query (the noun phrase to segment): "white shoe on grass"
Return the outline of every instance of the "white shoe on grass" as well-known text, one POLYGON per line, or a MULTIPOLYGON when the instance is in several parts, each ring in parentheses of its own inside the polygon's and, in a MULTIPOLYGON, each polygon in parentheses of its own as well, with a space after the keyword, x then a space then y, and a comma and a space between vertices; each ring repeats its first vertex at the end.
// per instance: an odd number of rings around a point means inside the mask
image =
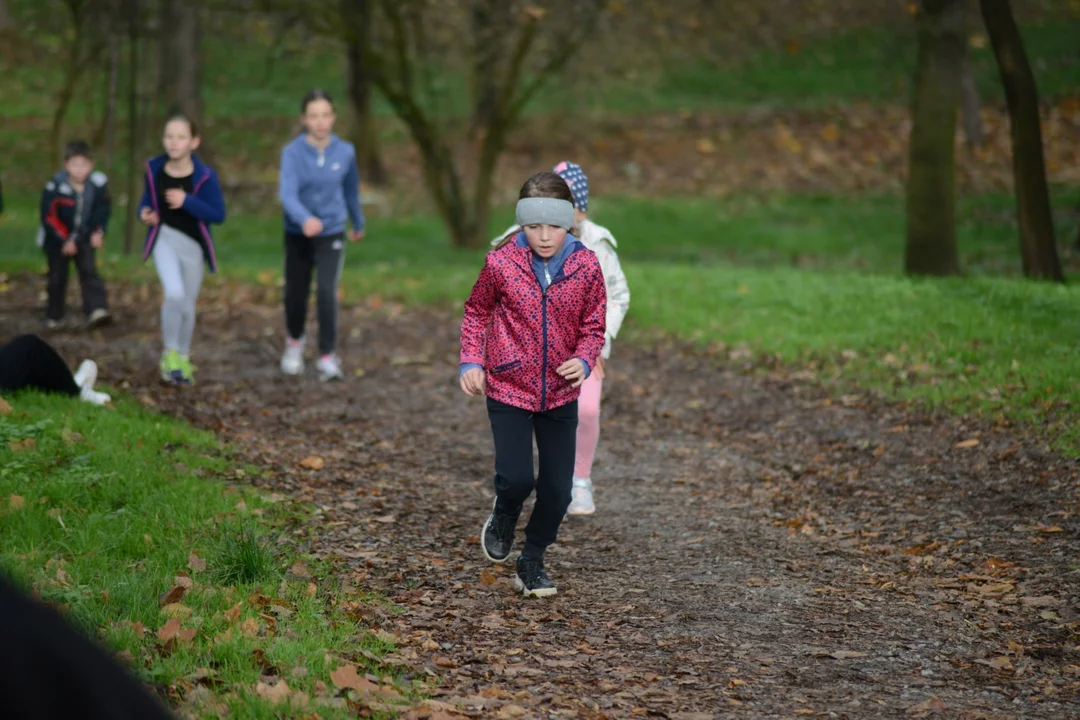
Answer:
POLYGON ((581 478, 573 477, 572 499, 567 511, 569 515, 588 515, 593 514, 596 510, 593 497, 593 486, 590 478, 581 478))
POLYGON ((82 362, 73 377, 80 389, 92 389, 97 378, 98 370, 97 364, 92 360, 87 359, 82 362))
POLYGON ((87 386, 88 387, 83 387, 80 393, 80 399, 91 404, 101 406, 107 404, 111 401, 111 397, 105 393, 96 391, 87 386))
POLYGON ((287 338, 284 352, 282 356, 280 365, 282 373, 293 376, 299 375, 303 372, 304 366, 304 339, 296 340, 291 338, 287 338))

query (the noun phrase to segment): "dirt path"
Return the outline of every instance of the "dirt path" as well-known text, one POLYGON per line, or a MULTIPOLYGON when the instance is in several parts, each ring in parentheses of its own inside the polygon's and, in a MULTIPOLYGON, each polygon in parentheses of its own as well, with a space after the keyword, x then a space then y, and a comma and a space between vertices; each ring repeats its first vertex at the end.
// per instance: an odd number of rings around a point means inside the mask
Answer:
MULTIPOLYGON (((385 594, 405 609, 395 616, 364 605, 365 620, 402 638, 399 659, 441 682, 439 699, 466 714, 488 717, 827 717, 1074 718, 1080 716, 1080 500, 1077 463, 1039 451, 1033 440, 970 421, 934 417, 860 398, 831 398, 806 382, 779 374, 745 373, 738 362, 673 344, 617 348, 607 388, 598 468, 598 514, 566 523, 547 563, 561 593, 550 601, 524 601, 510 590, 509 567, 492 567, 481 556, 476 537, 490 502, 491 440, 482 403, 466 399, 456 387, 456 317, 448 312, 352 307, 342 317, 346 366, 366 371, 338 387, 280 377, 276 369, 281 319, 277 305, 211 289, 203 298, 198 341, 201 386, 181 394, 155 384, 156 316, 134 289, 118 302, 119 326, 100 333, 51 336, 70 361, 90 353, 101 362, 104 382, 126 382, 143 401, 223 433, 274 477, 261 483, 319 505, 321 524, 305 529, 311 552, 342 558, 344 584, 385 594), (326 461, 317 472, 299 465, 309 455, 326 461)), ((35 328, 24 311, 38 289, 19 277, 0 299, 0 338, 35 328)))

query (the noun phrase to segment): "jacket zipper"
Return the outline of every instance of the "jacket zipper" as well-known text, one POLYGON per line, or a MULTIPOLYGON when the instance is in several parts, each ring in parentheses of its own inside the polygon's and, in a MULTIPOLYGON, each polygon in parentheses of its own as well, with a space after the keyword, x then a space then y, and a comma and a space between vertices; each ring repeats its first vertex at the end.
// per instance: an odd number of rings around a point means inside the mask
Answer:
MULTIPOLYGON (((547 289, 542 288, 542 334, 543 338, 542 343, 542 378, 540 412, 544 412, 546 407, 547 379, 548 347, 547 309, 546 305, 547 289)), ((550 289, 549 283, 548 289, 550 289)))

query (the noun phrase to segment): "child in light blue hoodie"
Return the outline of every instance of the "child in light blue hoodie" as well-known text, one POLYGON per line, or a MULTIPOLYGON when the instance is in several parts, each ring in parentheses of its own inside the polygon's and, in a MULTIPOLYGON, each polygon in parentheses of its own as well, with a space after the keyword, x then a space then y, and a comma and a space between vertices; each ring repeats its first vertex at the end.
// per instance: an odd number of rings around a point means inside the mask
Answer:
POLYGON ((302 120, 305 131, 282 150, 278 193, 284 210, 285 248, 285 282, 284 303, 288 337, 281 361, 281 370, 287 375, 299 375, 304 369, 305 324, 313 271, 316 276, 319 332, 317 372, 321 381, 344 379, 340 361, 335 353, 337 338, 337 288, 343 266, 346 220, 354 227, 348 234, 349 241, 357 242, 363 237, 365 224, 360 197, 360 183, 354 146, 332 133, 335 116, 332 99, 324 91, 315 89, 307 93, 302 100, 302 120))

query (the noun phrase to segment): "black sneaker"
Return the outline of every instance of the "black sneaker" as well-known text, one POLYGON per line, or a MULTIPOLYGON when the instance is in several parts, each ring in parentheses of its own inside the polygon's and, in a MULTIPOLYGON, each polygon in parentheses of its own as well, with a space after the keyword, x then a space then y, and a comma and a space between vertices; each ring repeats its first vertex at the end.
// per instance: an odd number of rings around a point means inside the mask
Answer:
POLYGON ((542 559, 533 559, 518 557, 514 582, 515 589, 527 597, 545 597, 555 595, 558 590, 545 572, 542 559))
POLYGON ((481 543, 484 554, 491 562, 501 563, 506 561, 510 554, 513 545, 517 516, 508 515, 499 510, 497 497, 493 509, 483 527, 481 535, 481 543))

